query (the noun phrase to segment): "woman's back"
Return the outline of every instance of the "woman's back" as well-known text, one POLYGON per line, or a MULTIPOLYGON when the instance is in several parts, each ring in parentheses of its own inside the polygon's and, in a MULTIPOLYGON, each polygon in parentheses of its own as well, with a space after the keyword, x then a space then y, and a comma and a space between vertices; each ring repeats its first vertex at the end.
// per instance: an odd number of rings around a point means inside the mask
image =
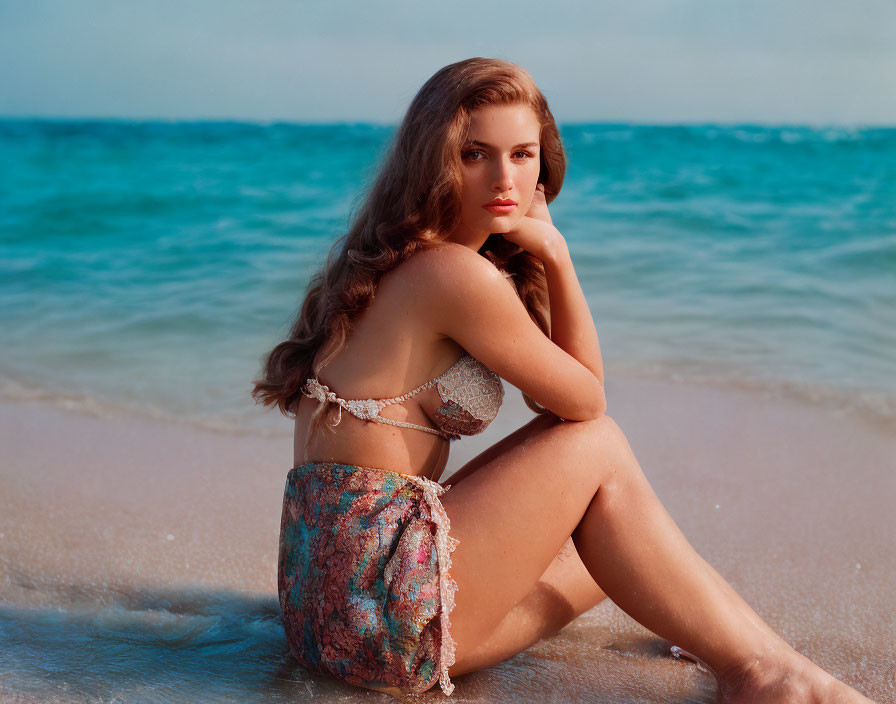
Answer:
MULTIPOLYGON (((368 309, 358 317, 342 351, 321 371, 318 381, 343 399, 389 398, 404 394, 460 366, 466 353, 461 346, 448 337, 434 330, 425 292, 425 269, 417 265, 420 257, 439 257, 438 250, 416 254, 384 276, 368 309)), ((434 384, 399 403, 387 405, 379 413, 380 417, 432 428, 431 433, 363 420, 344 411, 334 433, 319 431, 311 440, 306 457, 304 447, 311 415, 320 401, 306 396, 300 400, 295 421, 294 466, 310 461, 335 461, 369 467, 385 467, 404 474, 420 475, 438 480, 448 459, 449 445, 438 433, 444 419, 437 416, 444 402, 434 384)), ((503 389, 495 376, 500 392, 491 403, 499 405, 503 389)), ((328 352, 329 346, 325 344, 318 353, 316 360, 328 352)))

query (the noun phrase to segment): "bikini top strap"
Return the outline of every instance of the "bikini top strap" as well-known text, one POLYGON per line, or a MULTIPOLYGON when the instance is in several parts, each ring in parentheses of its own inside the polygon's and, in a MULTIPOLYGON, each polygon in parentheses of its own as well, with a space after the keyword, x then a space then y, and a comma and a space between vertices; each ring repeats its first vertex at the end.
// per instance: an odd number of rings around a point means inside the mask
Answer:
POLYGON ((316 377, 311 377, 305 381, 312 393, 306 395, 322 401, 326 400, 337 403, 341 406, 351 404, 363 413, 366 406, 375 405, 378 410, 388 405, 401 402, 432 386, 440 379, 454 369, 463 358, 440 374, 410 391, 396 397, 381 399, 343 399, 330 390, 328 386, 320 383, 316 377))
MULTIPOLYGON (((312 378, 307 380, 308 391, 303 389, 304 394, 321 402, 333 402, 337 404, 339 413, 334 425, 340 424, 343 407, 353 415, 364 420, 421 430, 450 440, 449 435, 439 429, 435 429, 414 423, 387 418, 380 415, 379 411, 388 404, 394 403, 412 395, 436 380, 432 380, 403 396, 385 400, 369 399, 357 399, 347 400, 339 397, 316 379, 312 378)), ((307 461, 307 443, 305 453, 305 461, 307 461)))
POLYGON ((321 384, 317 378, 312 377, 306 380, 307 391, 302 390, 305 395, 322 402, 327 401, 335 403, 346 408, 355 415, 362 417, 371 417, 376 416, 379 410, 388 405, 404 401, 434 384, 438 377, 423 384, 411 391, 397 397, 382 399, 345 399, 332 392, 327 385, 321 384))
POLYGON ((453 370, 469 355, 466 354, 445 371, 409 392, 399 396, 389 399, 379 399, 379 402, 386 405, 403 401, 415 395, 419 392, 432 386, 440 379, 453 370))

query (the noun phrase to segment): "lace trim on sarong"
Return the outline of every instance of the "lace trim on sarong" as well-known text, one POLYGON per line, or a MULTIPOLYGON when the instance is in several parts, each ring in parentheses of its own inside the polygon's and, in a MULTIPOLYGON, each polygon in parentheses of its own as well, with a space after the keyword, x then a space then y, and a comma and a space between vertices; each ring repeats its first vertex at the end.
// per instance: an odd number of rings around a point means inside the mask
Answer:
POLYGON ((436 544, 439 566, 439 580, 441 603, 441 642, 439 683, 444 694, 449 695, 455 690, 447 671, 456 662, 455 642, 450 633, 450 612, 454 609, 457 584, 449 572, 452 563, 451 554, 460 542, 449 535, 450 527, 450 520, 441 502, 438 497, 447 491, 451 485, 444 486, 423 476, 401 475, 422 488, 424 498, 429 507, 432 518, 436 525, 436 544))

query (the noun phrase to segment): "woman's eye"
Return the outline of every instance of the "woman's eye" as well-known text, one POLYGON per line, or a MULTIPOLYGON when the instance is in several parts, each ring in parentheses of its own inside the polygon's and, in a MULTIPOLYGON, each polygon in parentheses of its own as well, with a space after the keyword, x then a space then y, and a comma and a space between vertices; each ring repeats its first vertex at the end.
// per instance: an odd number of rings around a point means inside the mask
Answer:
MULTIPOLYGON (((480 150, 473 150, 466 152, 462 157, 467 160, 476 161, 481 160, 479 159, 472 158, 476 155, 485 156, 484 152, 480 150)), ((533 156, 532 154, 527 151, 519 150, 512 154, 512 158, 529 158, 533 156)))

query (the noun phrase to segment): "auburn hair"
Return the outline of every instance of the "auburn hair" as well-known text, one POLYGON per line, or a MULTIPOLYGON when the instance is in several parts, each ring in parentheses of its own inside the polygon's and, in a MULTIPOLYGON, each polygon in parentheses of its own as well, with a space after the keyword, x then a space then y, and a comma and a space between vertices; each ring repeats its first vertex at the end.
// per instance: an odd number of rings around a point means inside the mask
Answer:
MULTIPOLYGON (((544 184, 546 202, 551 202, 561 190, 566 168, 566 157, 557 126, 546 99, 528 72, 510 61, 475 57, 444 66, 426 81, 413 99, 385 155, 382 164, 348 230, 335 241, 322 268, 311 279, 287 340, 276 345, 263 359, 262 377, 253 381, 252 398, 265 406, 277 406, 285 416, 295 418, 305 379, 314 376, 343 349, 357 316, 371 304, 379 279, 421 249, 437 246, 448 239, 460 219, 462 178, 461 153, 468 134, 471 112, 482 106, 520 104, 531 106, 540 121, 540 183, 544 184), (314 365, 315 354, 327 342, 333 347, 314 365)), ((550 317, 544 269, 540 260, 499 235, 491 234, 478 252, 509 274, 519 296, 533 321, 550 337, 550 317)), ((329 404, 320 404, 312 415, 307 438, 311 438, 329 404)), ((525 404, 539 414, 546 410, 523 392, 525 404)))

